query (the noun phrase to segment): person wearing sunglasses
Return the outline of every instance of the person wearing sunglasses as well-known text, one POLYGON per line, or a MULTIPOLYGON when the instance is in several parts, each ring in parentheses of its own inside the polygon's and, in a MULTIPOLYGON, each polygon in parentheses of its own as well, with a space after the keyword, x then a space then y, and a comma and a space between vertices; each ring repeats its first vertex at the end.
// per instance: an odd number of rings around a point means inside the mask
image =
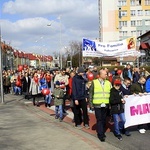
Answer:
POLYGON ((121 84, 121 80, 119 79, 115 79, 117 80, 114 80, 113 86, 110 92, 110 96, 109 100, 110 102, 111 110, 110 110, 113 117, 114 123, 114 135, 120 140, 122 140, 122 136, 120 130, 124 129, 125 119, 124 108, 125 100, 123 99, 123 95, 121 89, 120 91, 121 84))

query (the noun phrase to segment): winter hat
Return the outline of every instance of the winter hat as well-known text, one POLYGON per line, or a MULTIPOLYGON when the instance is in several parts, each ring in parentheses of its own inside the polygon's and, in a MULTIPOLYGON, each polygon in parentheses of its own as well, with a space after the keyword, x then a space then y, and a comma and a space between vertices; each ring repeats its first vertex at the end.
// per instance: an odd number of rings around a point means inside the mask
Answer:
POLYGON ((79 67, 77 72, 80 73, 84 73, 85 71, 83 67, 79 67))
POLYGON ((60 85, 60 82, 58 81, 56 81, 56 85, 60 85))

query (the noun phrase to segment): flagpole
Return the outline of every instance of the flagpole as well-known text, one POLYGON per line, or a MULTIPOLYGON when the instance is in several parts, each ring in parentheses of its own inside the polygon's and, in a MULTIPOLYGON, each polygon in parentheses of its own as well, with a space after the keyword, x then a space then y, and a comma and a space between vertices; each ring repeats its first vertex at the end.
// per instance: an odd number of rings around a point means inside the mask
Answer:
MULTIPOLYGON (((83 37, 82 39, 82 50, 81 48, 82 51, 79 51, 79 61, 81 57, 81 66, 83 67, 83 37), (81 56, 80 57, 80 55, 81 55, 81 56)), ((80 67, 80 64, 79 65, 80 67)))

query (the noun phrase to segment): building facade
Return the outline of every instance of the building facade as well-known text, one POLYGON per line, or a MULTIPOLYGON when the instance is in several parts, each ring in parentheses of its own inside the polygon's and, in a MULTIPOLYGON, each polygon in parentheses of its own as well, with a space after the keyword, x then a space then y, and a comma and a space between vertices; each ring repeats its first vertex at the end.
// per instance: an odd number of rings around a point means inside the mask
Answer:
POLYGON ((140 40, 140 45, 139 49, 143 54, 140 58, 141 67, 142 66, 150 66, 150 31, 146 32, 146 33, 141 35, 141 36, 138 37, 139 42, 140 40))
POLYGON ((14 49, 9 45, 5 44, 5 42, 0 42, 1 49, 2 53, 2 68, 6 70, 13 70, 18 68, 18 65, 28 65, 26 66, 37 68, 41 68, 48 69, 52 67, 53 57, 48 55, 49 56, 45 55, 42 55, 30 53, 26 53, 19 50, 14 49))
POLYGON ((133 36, 137 37, 145 33, 149 30, 150 24, 150 0, 98 0, 99 10, 99 37, 100 41, 104 42, 108 42, 120 40, 133 36))
MULTIPOLYGON (((150 30, 150 0, 98 0, 99 18, 99 40, 102 42, 110 42, 122 40, 132 36, 136 37, 136 38, 150 30)), ((120 62, 120 65, 124 65, 126 63, 132 62, 133 58, 130 59, 132 60, 125 61, 129 58, 124 57, 116 60, 120 62)), ((140 41, 137 40, 137 50, 139 50, 140 45, 140 41)), ((133 61, 136 61, 135 57, 133 61)))

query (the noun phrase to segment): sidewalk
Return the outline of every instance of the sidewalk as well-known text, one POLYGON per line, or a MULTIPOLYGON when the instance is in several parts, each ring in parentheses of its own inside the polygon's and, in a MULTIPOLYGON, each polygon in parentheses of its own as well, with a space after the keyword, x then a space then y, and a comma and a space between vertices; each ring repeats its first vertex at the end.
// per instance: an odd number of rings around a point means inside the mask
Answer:
MULTIPOLYGON (((150 132, 148 129, 145 134, 141 134, 137 131, 136 126, 134 129, 133 127, 129 129, 132 135, 129 137, 123 135, 123 141, 119 141, 116 137, 115 138, 112 132, 111 133, 112 129, 112 124, 108 123, 107 124, 107 130, 106 137, 107 135, 106 142, 104 142, 112 145, 118 148, 125 150, 149 150, 149 144, 150 132)), ((26 100, 21 96, 8 95, 6 96, 9 101, 12 101, 17 98, 17 101, 19 101, 26 105, 27 106, 29 106, 34 109, 36 107, 36 109, 38 109, 48 114, 52 117, 55 116, 54 110, 54 106, 52 106, 49 108, 45 107, 44 102, 44 100, 41 100, 40 105, 40 107, 33 106, 32 105, 32 100, 26 100)), ((83 128, 81 131, 82 132, 88 133, 90 135, 94 136, 95 139, 96 135, 96 121, 94 113, 89 113, 90 125, 90 129, 88 130, 83 128)), ((72 122, 73 116, 71 111, 68 106, 67 113, 68 113, 63 120, 63 123, 67 123, 69 126, 73 128, 74 126, 74 124, 72 122)), ((65 104, 69 105, 69 102, 68 102, 65 104)), ((77 128, 76 130, 78 130, 77 128)))
POLYGON ((83 130, 79 130, 75 128, 64 120, 65 121, 61 122, 53 116, 54 111, 50 109, 46 109, 48 113, 42 110, 42 107, 45 108, 43 104, 39 107, 33 106, 31 101, 24 100, 22 96, 18 96, 8 94, 4 96, 5 100, 5 104, 0 104, 0 121, 1 119, 0 126, 0 150, 45 150, 49 149, 58 150, 68 150, 66 149, 76 150, 120 150, 120 149, 107 142, 101 143, 98 138, 86 132, 83 132, 83 130))
MULTIPOLYGON (((89 119, 90 120, 89 123, 90 129, 88 130, 83 128, 82 130, 95 136, 97 135, 96 132, 96 121, 94 111, 91 113, 88 111, 89 119)), ((72 123, 73 118, 73 114, 69 106, 70 106, 70 102, 68 101, 66 101, 66 105, 67 115, 66 114, 63 120, 65 122, 71 125, 72 126, 74 126, 74 123, 72 123)), ((45 107, 44 100, 42 100, 40 101, 40 105, 39 109, 44 111, 45 112, 50 114, 51 116, 55 116, 55 106, 52 105, 49 109, 49 107, 45 107)), ((108 123, 106 126, 106 132, 108 132, 112 131, 113 124, 108 123)), ((24 103, 29 105, 31 104, 32 106, 32 101, 30 100, 25 100, 24 103)), ((111 118, 107 118, 107 122, 109 122, 109 119, 111 118)))

